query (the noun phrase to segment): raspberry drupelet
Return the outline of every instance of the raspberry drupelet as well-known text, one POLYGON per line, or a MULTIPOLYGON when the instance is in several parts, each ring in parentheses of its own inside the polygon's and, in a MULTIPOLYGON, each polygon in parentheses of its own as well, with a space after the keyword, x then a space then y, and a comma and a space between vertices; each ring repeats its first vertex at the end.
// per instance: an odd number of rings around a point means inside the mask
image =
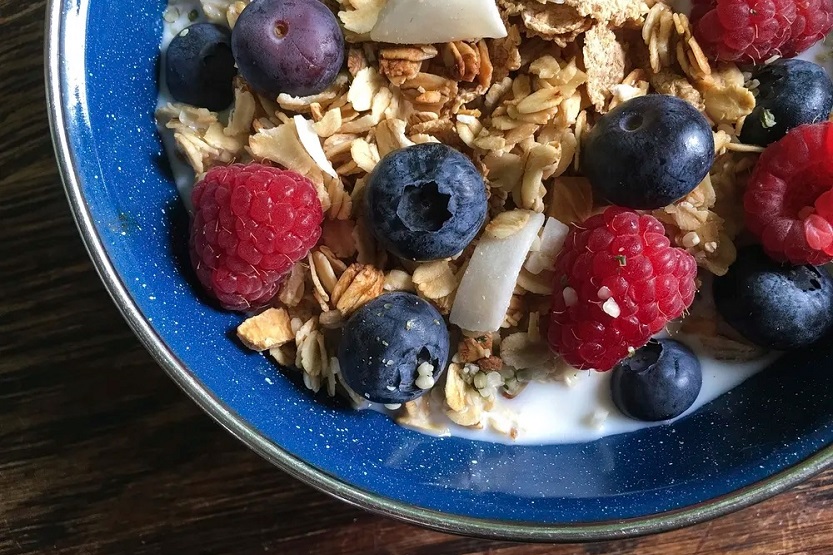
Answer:
POLYGON ((769 59, 774 56, 791 57, 799 54, 823 38, 833 27, 833 0, 694 0, 690 18, 694 35, 706 55, 714 60, 758 63, 769 59))
POLYGON ((747 228, 760 239, 767 254, 777 261, 799 265, 804 264, 819 265, 833 261, 833 122, 824 122, 800 126, 790 131, 786 136, 769 146, 761 156, 749 181, 743 197, 747 228))
POLYGON ((224 309, 243 311, 266 305, 277 293, 283 278, 297 261, 305 256, 320 238, 323 213, 313 183, 297 173, 258 164, 235 164, 211 169, 193 190, 194 217, 191 226, 190 251, 192 264, 201 283, 209 294, 217 299, 224 309))
POLYGON ((555 278, 548 338, 550 347, 572 365, 581 369, 609 370, 619 361, 644 345, 671 320, 679 317, 691 304, 695 296, 697 266, 693 256, 683 249, 671 247, 662 224, 652 216, 617 207, 610 207, 601 214, 593 216, 580 225, 572 227, 555 265, 555 278))
POLYGON ((782 57, 793 57, 807 50, 814 44, 823 39, 833 28, 833 0, 796 0, 796 15, 791 27, 791 34, 781 51, 782 57))

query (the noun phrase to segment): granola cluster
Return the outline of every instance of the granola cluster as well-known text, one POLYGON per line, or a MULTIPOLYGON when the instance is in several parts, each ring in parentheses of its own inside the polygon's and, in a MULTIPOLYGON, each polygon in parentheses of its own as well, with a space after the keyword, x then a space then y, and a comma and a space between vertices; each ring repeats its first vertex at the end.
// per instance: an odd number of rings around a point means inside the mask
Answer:
MULTIPOLYGON (((338 14, 348 42, 347 68, 329 88, 316 96, 266 98, 255 93, 238 77, 233 108, 227 116, 176 103, 160 108, 157 118, 172 131, 179 149, 199 179, 211 167, 236 161, 273 163, 304 174, 315 183, 326 215, 321 244, 291 270, 275 306, 246 320, 237 331, 246 347, 269 353, 278 363, 302 370, 307 387, 333 395, 342 389, 335 352, 338 327, 360 306, 387 291, 411 291, 428 300, 447 316, 476 242, 454 259, 417 263, 396 259, 377 245, 362 215, 363 188, 378 161, 393 150, 419 143, 441 142, 460 150, 473 160, 488 184, 489 221, 482 233, 503 239, 519 231, 535 211, 569 224, 580 222, 596 211, 588 181, 579 174, 582 138, 601 115, 629 99, 655 92, 677 96, 692 104, 712 122, 718 157, 710 175, 683 200, 653 213, 666 225, 673 243, 690 251, 705 271, 722 276, 735 258, 734 240, 743 225, 740 195, 759 148, 739 143, 737 134, 756 101, 740 70, 732 64, 710 65, 693 36, 687 17, 659 0, 496 0, 509 34, 505 38, 432 44, 395 45, 372 42, 369 35, 386 0, 332 0, 327 2, 338 14)), ((518 431, 514 416, 498 409, 497 396, 515 397, 529 382, 557 380, 569 383, 580 374, 551 354, 539 330, 539 319, 547 314, 552 287, 551 260, 539 255, 540 241, 536 243, 520 275, 501 330, 484 336, 462 331, 444 386, 396 411, 398 422, 433 432, 442 432, 430 411, 442 411, 456 424, 477 428, 487 426, 513 437, 518 431)), ((233 26, 246 1, 202 0, 203 11, 210 20, 233 26)), ((719 331, 695 325, 704 319, 693 318, 688 331, 715 338, 719 331)), ((734 356, 753 356, 740 346, 734 356)))

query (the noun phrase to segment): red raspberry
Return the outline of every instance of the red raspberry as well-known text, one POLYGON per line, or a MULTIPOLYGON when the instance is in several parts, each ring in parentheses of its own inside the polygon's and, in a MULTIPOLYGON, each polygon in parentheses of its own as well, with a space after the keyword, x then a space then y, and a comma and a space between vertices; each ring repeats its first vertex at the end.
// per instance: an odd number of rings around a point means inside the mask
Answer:
POLYGON ((762 154, 750 179, 744 197, 744 204, 747 228, 760 239, 768 255, 778 261, 788 261, 794 264, 807 264, 818 265, 833 261, 833 122, 824 122, 799 126, 775 143, 771 144, 762 154))
POLYGON ((796 8, 796 17, 792 24, 790 38, 783 47, 781 53, 785 57, 793 57, 803 52, 822 39, 833 29, 833 0, 795 0, 796 8))
POLYGON ((796 0, 694 0, 691 16, 694 36, 708 58, 725 61, 756 62, 765 60, 780 53, 781 49, 790 37, 791 27, 796 18, 796 0))
POLYGON ((593 216, 579 226, 573 226, 555 264, 555 284, 548 333, 550 347, 574 367, 608 371, 631 351, 642 347, 671 320, 680 316, 690 305, 695 295, 697 266, 693 256, 682 249, 671 247, 663 226, 656 218, 618 207, 609 207, 604 213, 593 216))
POLYGON ((230 166, 212 168, 195 187, 192 196, 195 213, 192 221, 190 246, 191 260, 201 284, 227 309, 243 311, 265 305, 275 296, 282 280, 293 264, 305 256, 320 238, 323 213, 313 182, 296 173, 258 164, 235 164, 230 166))

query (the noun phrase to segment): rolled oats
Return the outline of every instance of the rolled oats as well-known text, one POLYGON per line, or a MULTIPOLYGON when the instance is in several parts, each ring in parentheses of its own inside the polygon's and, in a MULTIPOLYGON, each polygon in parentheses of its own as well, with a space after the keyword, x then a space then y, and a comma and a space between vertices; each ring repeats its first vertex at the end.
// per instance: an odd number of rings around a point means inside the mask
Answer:
POLYGON ((520 204, 523 208, 537 212, 543 212, 545 207, 543 201, 547 191, 543 183, 543 178, 548 169, 553 171, 560 161, 561 151, 560 146, 537 144, 527 153, 520 190, 520 204))
POLYGON ((404 404, 401 411, 395 418, 396 422, 401 425, 424 431, 434 435, 446 436, 450 434, 447 427, 436 424, 435 420, 432 416, 430 404, 431 403, 430 396, 426 395, 415 400, 404 404))
POLYGON ((529 220, 531 213, 526 210, 514 210, 505 212, 499 214, 487 224, 484 233, 490 236, 500 239, 508 237, 523 229, 529 220))
MULTIPOLYGON (((323 108, 328 109, 342 95, 346 88, 348 83, 347 75, 342 73, 336 79, 331 86, 318 94, 304 97, 296 97, 286 94, 280 94, 277 98, 277 103, 281 110, 303 114, 310 113, 312 105, 317 104, 323 108)), ((274 109, 265 111, 275 113, 274 109)))
POLYGON ((437 56, 438 51, 433 45, 423 45, 419 46, 394 46, 380 49, 379 71, 394 85, 400 86, 408 80, 416 77, 420 72, 423 62, 437 56))
POLYGON ((492 407, 494 403, 493 399, 483 397, 472 385, 471 381, 478 368, 472 365, 471 369, 456 363, 451 363, 448 368, 445 389, 445 400, 446 408, 445 413, 451 421, 461 426, 479 428, 484 427, 483 419, 485 411, 492 407))
POLYGON ((391 152, 414 144, 405 134, 408 125, 406 121, 400 119, 392 118, 381 121, 375 128, 375 135, 377 151, 378 156, 383 157, 391 152))
MULTIPOLYGON (((246 124, 239 121, 245 116, 238 116, 237 122, 233 122, 234 127, 226 128, 219 122, 217 114, 204 109, 176 103, 168 104, 157 111, 157 119, 173 132, 174 140, 198 177, 212 167, 231 163, 241 157, 247 137, 234 133, 237 127, 246 124), (229 129, 228 135, 225 129, 229 129)), ((240 90, 241 97, 246 98, 245 91, 240 90)))
POLYGON ((416 290, 411 275, 403 270, 394 269, 388 272, 385 277, 385 281, 383 287, 384 291, 402 291, 415 292, 416 290))
POLYGON ((348 267, 340 277, 335 285, 331 294, 331 299, 335 306, 344 316, 348 316, 366 303, 382 294, 385 281, 384 273, 373 266, 356 263, 348 267))
POLYGON ((708 76, 697 84, 703 96, 705 112, 716 124, 733 123, 748 115, 754 110, 756 103, 754 94, 744 86, 744 77, 740 70, 733 64, 726 63, 720 66, 708 76))
POLYGON ((296 353, 294 344, 287 344, 280 347, 276 347, 269 350, 269 355, 281 366, 286 367, 290 367, 294 365, 296 356, 296 353))
POLYGON ((553 356, 547 344, 539 338, 533 339, 527 332, 518 332, 503 338, 500 347, 500 356, 505 364, 518 370, 539 368, 544 366, 551 362, 553 356))
POLYGON ((412 280, 418 294, 424 298, 437 304, 441 311, 445 313, 451 306, 451 298, 459 283, 449 262, 444 260, 421 264, 414 270, 412 280))
POLYGON ((517 285, 525 291, 539 295, 551 295, 553 291, 552 275, 549 271, 544 271, 534 274, 525 268, 523 268, 520 273, 518 278, 517 285))
POLYGON ((526 304, 523 297, 525 291, 521 290, 520 293, 516 293, 512 295, 508 309, 501 327, 504 328, 514 328, 518 326, 526 314, 526 304))
POLYGON ((357 167, 368 173, 372 172, 376 165, 380 159, 380 155, 376 146, 363 139, 356 139, 351 146, 351 156, 357 167))
POLYGON ((446 65, 450 68, 449 72, 451 77, 459 81, 472 82, 478 77, 480 71, 481 57, 481 52, 476 44, 473 45, 463 41, 456 41, 445 44, 443 51, 443 59, 446 65))
POLYGON ((216 23, 228 23, 232 28, 237 16, 248 3, 248 0, 244 1, 236 0, 200 0, 200 4, 203 12, 209 21, 216 23), (232 15, 228 15, 230 11, 232 15))
POLYGON ((346 39, 356 42, 366 39, 371 30, 376 23, 379 15, 387 0, 351 0, 347 2, 340 1, 344 10, 338 12, 338 16, 343 24, 346 30, 350 32, 346 39))
POLYGON ((278 298, 283 305, 290 307, 296 307, 304 296, 305 290, 305 277, 306 271, 303 263, 299 262, 293 266, 288 276, 281 287, 278 298))
POLYGON ((705 104, 701 94, 689 81, 686 77, 669 70, 662 70, 651 76, 651 84, 660 93, 680 98, 687 101, 700 111, 705 110, 705 104))

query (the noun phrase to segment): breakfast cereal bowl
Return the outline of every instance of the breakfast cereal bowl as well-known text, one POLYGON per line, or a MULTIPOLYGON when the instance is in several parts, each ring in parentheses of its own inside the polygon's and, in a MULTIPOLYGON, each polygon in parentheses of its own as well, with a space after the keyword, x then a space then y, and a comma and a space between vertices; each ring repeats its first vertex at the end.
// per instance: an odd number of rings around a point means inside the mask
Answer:
POLYGON ((409 522, 459 534, 527 541, 589 541, 659 532, 706 520, 751 504, 789 488, 833 462, 832 341, 826 340, 772 361, 766 369, 684 417, 669 423, 581 442, 551 443, 492 441, 460 436, 438 437, 401 427, 380 411, 357 411, 314 395, 264 357, 243 348, 233 334, 243 317, 214 307, 197 291, 187 254, 188 214, 178 194, 156 126, 159 47, 166 1, 106 3, 98 0, 52 0, 48 12, 47 81, 53 137, 66 191, 80 232, 103 282, 131 327, 173 380, 216 421, 252 449, 289 474, 349 503, 409 522))

